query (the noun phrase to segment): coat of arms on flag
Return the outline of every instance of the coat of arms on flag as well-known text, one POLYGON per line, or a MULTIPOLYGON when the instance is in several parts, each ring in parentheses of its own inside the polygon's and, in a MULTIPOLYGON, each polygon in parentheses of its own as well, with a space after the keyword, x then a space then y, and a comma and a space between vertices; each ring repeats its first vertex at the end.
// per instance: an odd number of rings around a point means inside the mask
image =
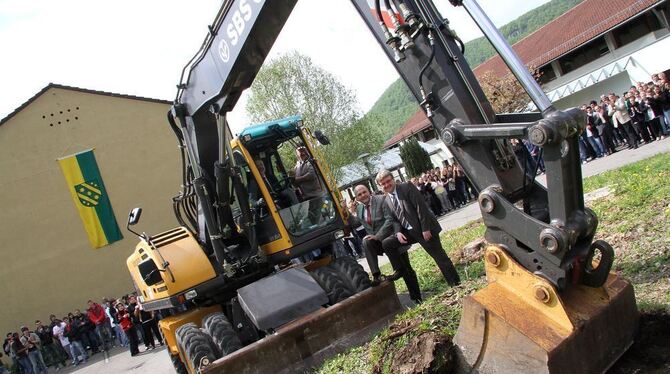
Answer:
POLYGON ((94 179, 80 184, 75 185, 74 188, 77 193, 77 196, 82 205, 89 207, 93 207, 98 205, 102 197, 102 192, 100 188, 97 180, 94 179))

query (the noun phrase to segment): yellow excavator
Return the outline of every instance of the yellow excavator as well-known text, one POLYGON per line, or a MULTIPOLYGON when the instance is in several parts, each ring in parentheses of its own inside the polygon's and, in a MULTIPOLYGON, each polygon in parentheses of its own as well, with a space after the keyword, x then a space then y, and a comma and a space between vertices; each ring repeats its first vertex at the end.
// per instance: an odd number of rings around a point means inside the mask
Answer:
MULTIPOLYGON (((225 118, 254 79, 297 0, 224 0, 200 49, 184 69, 168 119, 183 151, 183 191, 172 201, 180 227, 156 235, 138 234, 140 242, 126 262, 144 309, 162 311, 160 325, 176 372, 287 373, 307 371, 330 355, 364 341, 402 310, 393 286, 389 281, 372 288, 366 272, 352 259, 335 257, 334 243, 343 236, 345 217, 335 182, 318 152, 330 142, 324 134, 306 129, 299 116, 252 125, 233 138, 225 118)), ((485 261, 488 286, 466 299, 455 341, 458 373, 594 373, 606 371, 631 345, 637 328, 638 315, 632 285, 611 271, 615 252, 607 242, 593 240, 599 219, 584 205, 578 138, 587 124, 583 113, 576 109, 557 111, 475 0, 449 0, 470 14, 528 93, 538 112, 496 115, 463 57, 463 44, 431 0, 350 0, 478 191, 478 202, 487 231, 485 261), (548 186, 535 182, 535 172, 515 156, 510 139, 525 140, 543 149, 548 186)), ((141 210, 132 210, 127 227, 137 224, 141 210)))

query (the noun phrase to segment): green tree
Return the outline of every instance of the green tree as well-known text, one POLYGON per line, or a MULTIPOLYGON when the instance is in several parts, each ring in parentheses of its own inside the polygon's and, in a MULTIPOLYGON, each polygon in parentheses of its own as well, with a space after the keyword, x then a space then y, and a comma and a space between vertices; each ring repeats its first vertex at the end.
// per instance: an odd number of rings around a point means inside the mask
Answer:
POLYGON ((400 156, 404 164, 407 174, 411 177, 415 177, 419 176, 424 172, 433 168, 433 165, 429 155, 419 144, 416 138, 412 137, 404 142, 400 147, 400 156))
MULTIPOLYGON (((353 162, 363 153, 376 153, 381 149, 385 138, 380 129, 382 119, 374 115, 362 117, 358 107, 355 93, 344 85, 331 73, 314 64, 310 58, 295 51, 281 56, 265 65, 260 71, 251 88, 251 94, 245 110, 253 121, 260 122, 298 114, 302 115, 305 123, 311 130, 320 130, 330 138, 331 144, 320 149, 332 171, 336 173, 339 168, 353 162)), ((293 157, 291 150, 282 149, 288 158, 293 157)))
POLYGON ((247 113, 253 121, 260 122, 300 114, 312 130, 317 129, 331 135, 353 124, 360 116, 354 91, 346 87, 331 73, 314 64, 309 57, 294 51, 285 54, 271 61, 261 69, 250 89, 251 93, 246 108, 247 113))

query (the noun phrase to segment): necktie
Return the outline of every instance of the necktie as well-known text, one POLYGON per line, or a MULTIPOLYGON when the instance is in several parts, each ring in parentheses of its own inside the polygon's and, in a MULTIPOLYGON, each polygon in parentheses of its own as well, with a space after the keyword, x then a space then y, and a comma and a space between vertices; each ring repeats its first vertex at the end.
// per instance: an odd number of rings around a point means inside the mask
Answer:
POLYGON ((367 224, 371 226, 372 224, 371 214, 370 209, 370 204, 368 204, 365 206, 366 212, 366 220, 367 224))
POLYGON ((395 194, 391 194, 391 199, 394 206, 394 211, 397 217, 403 228, 407 229, 409 228, 409 224, 404 215, 402 207, 400 205, 396 195, 395 194))

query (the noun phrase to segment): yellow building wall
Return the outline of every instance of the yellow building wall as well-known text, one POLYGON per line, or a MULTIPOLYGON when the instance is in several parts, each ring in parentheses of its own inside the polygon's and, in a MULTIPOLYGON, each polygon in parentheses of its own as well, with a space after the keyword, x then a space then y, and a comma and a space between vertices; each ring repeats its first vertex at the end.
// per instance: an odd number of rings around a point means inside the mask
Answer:
POLYGON ((176 139, 166 120, 169 105, 162 102, 112 96, 52 87, 0 126, 0 293, 5 298, 0 313, 0 332, 17 331, 20 325, 34 326, 35 318, 46 322, 52 313, 60 317, 76 308, 85 310, 88 298, 99 302, 104 297, 118 297, 134 290, 124 262, 138 240, 134 235, 125 230, 127 215, 131 208, 139 206, 145 211, 136 230, 156 233, 178 225, 172 211, 171 199, 179 190, 181 182, 181 163, 176 139), (125 239, 98 249, 91 248, 73 201, 56 159, 89 149, 93 148, 115 215, 125 239))

